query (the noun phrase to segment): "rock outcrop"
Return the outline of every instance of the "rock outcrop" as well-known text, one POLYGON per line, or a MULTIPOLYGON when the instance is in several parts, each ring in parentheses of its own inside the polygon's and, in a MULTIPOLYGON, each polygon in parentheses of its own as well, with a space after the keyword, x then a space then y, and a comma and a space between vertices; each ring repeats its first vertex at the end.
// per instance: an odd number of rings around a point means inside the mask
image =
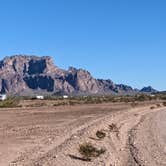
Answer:
POLYGON ((35 93, 68 94, 78 95, 85 94, 129 94, 137 92, 128 86, 121 84, 115 84, 110 80, 94 79, 88 71, 82 69, 78 69, 71 67, 67 70, 61 69, 54 65, 52 57, 41 57, 33 56, 17 55, 15 56, 7 57, 0 61, 0 93, 7 93, 21 95, 29 95, 35 93))

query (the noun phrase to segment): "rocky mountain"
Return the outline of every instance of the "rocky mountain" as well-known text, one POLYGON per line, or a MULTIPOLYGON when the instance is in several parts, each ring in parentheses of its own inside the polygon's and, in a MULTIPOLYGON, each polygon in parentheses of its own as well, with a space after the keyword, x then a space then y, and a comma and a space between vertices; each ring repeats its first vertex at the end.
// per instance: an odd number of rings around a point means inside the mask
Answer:
POLYGON ((121 84, 114 84, 111 80, 95 79, 91 75, 88 71, 82 69, 78 69, 71 67, 67 70, 61 69, 54 65, 52 57, 24 56, 26 55, 14 55, 16 56, 7 57, 0 61, 0 93, 3 93, 19 95, 27 95, 39 93, 62 94, 71 94, 75 95, 82 94, 123 94, 127 94, 136 93, 137 91, 133 89, 129 86, 121 84))
POLYGON ((158 90, 154 89, 150 86, 146 87, 145 87, 140 90, 140 92, 149 93, 156 93, 157 91, 158 90))

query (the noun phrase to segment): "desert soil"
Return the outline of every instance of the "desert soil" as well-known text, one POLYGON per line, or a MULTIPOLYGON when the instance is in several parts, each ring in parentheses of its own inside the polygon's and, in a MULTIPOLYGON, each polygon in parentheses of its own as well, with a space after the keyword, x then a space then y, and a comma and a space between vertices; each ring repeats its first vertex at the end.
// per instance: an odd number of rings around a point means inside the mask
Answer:
POLYGON ((166 166, 166 108, 162 107, 153 109, 150 109, 150 105, 143 105, 133 109, 130 105, 124 104, 98 104, 96 105, 87 105, 55 107, 46 107, 7 109, 0 109, 0 166, 82 166, 160 166, 166 166), (106 149, 106 152, 97 158, 92 158, 91 162, 84 161, 78 151, 79 145, 85 142, 91 142, 95 147, 106 149), (97 130, 102 130, 106 133, 106 137, 100 140, 96 138, 95 134, 97 130), (116 125, 118 129, 115 133, 108 128, 112 123, 116 125))

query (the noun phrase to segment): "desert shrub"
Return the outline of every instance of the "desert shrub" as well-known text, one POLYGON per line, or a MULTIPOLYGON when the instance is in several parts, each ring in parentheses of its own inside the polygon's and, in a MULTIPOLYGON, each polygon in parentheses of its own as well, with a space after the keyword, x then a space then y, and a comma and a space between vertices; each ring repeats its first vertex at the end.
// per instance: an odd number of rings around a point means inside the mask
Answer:
POLYGON ((69 101, 68 104, 72 106, 73 105, 75 105, 75 102, 71 101, 69 101))
POLYGON ((10 98, 6 100, 0 102, 0 108, 7 108, 20 107, 19 104, 19 100, 14 98, 10 98))
POLYGON ((65 102, 59 102, 52 105, 55 106, 63 106, 69 104, 65 102))
POLYGON ((157 98, 162 100, 166 100, 166 93, 164 92, 165 93, 160 93, 156 94, 156 96, 157 98))
POLYGON ((80 102, 79 101, 75 101, 69 100, 68 103, 68 105, 74 106, 72 105, 80 104, 80 102))
POLYGON ((155 107, 153 106, 151 106, 150 109, 155 109, 155 107))
POLYGON ((161 105, 160 104, 156 104, 157 107, 161 107, 161 105))
POLYGON ((104 102, 113 102, 115 100, 115 96, 104 96, 103 99, 104 102))
POLYGON ((125 96, 124 97, 120 97, 119 102, 123 102, 127 103, 130 102, 130 98, 129 98, 125 96))
POLYGON ((86 143, 88 142, 81 144, 79 147, 79 152, 82 156, 84 159, 91 160, 92 157, 98 157, 102 154, 105 153, 106 150, 102 148, 99 149, 95 147, 90 143, 86 143))
POLYGON ((109 130, 112 132, 119 132, 119 130, 117 126, 115 125, 117 124, 111 123, 113 124, 109 125, 109 130))
POLYGON ((139 103, 133 102, 131 103, 131 107, 136 107, 138 104, 139 103))
POLYGON ((18 96, 14 97, 15 99, 20 100, 27 100, 32 99, 30 97, 26 96, 18 96))
POLYGON ((166 106, 166 102, 163 102, 163 106, 166 106))
POLYGON ((163 100, 166 100, 166 96, 163 96, 159 99, 163 100))
POLYGON ((106 137, 106 133, 102 131, 99 131, 99 129, 96 133, 97 138, 102 139, 106 137))
POLYGON ((147 96, 142 94, 143 95, 140 95, 136 97, 136 101, 143 101, 148 100, 148 97, 147 96))
POLYGON ((26 106, 28 107, 38 107, 47 106, 47 104, 45 103, 33 103, 35 104, 30 104, 26 106))

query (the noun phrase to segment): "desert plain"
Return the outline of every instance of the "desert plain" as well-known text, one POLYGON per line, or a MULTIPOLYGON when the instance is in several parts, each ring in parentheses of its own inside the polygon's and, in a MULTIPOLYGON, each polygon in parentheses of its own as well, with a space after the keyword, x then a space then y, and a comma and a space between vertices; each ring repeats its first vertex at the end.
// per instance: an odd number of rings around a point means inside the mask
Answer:
POLYGON ((158 101, 141 102, 134 106, 130 103, 111 103, 64 105, 57 106, 50 103, 53 101, 41 101, 35 100, 33 101, 22 101, 22 107, 12 108, 0 108, 0 166, 87 166, 166 166, 166 108, 158 101), (90 160, 86 160, 87 158, 80 153, 80 145, 86 144, 90 144, 99 149, 103 148, 104 150, 103 154, 94 157, 90 157, 90 160), (102 131, 105 135, 100 140, 96 135, 96 131, 102 131))

